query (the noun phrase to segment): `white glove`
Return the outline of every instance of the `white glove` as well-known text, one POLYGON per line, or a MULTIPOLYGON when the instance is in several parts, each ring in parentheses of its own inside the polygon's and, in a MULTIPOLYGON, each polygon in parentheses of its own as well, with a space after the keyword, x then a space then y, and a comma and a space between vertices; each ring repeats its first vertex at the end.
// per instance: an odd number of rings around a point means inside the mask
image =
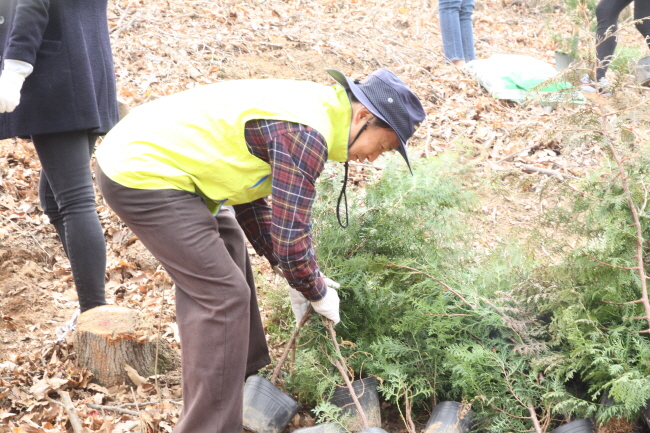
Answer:
POLYGON ((292 287, 288 286, 289 294, 292 310, 294 314, 296 320, 296 324, 299 324, 308 310, 311 303, 306 299, 302 293, 292 287))
POLYGON ((328 288, 332 288, 336 289, 340 288, 340 284, 331 279, 326 277, 321 272, 321 277, 323 278, 325 283, 328 288))
POLYGON ((20 92, 25 79, 21 74, 6 69, 5 68, 0 76, 0 113, 13 112, 16 107, 20 102, 20 92))
MULTIPOLYGON (((333 286, 328 284, 326 295, 321 300, 313 302, 311 304, 314 310, 320 314, 331 320, 336 324, 340 322, 339 307, 340 302, 337 291, 333 286)), ((341 286, 331 280, 326 279, 338 287, 341 286)))
MULTIPOLYGON (((296 320, 296 324, 299 324, 306 313, 310 305, 309 301, 302 294, 302 293, 288 285, 287 284, 292 310, 296 320)), ((276 274, 286 280, 283 272, 278 265, 274 265, 273 269, 276 274)))
MULTIPOLYGON (((313 309, 320 314, 333 321, 335 324, 340 322, 339 309, 339 299, 337 291, 334 289, 340 288, 340 284, 326 277, 321 272, 321 275, 327 287, 326 295, 319 301, 311 302, 313 309)), ((306 299, 302 293, 288 285, 289 294, 293 312, 296 319, 296 323, 299 324, 310 306, 310 302, 306 299)), ((277 275, 285 278, 281 269, 277 265, 272 267, 277 275)))

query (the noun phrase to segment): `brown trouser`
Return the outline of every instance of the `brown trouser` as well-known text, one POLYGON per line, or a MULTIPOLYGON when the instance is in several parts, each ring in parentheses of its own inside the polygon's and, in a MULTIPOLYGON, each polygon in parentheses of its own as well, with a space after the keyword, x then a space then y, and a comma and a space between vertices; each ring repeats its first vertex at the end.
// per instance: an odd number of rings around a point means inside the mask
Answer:
POLYGON ((242 230, 231 212, 224 209, 214 218, 200 197, 182 190, 141 190, 124 187, 109 179, 96 164, 95 170, 100 190, 108 204, 167 270, 176 284, 176 311, 181 340, 182 384, 184 405, 174 433, 242 433, 243 389, 245 378, 270 362, 266 341, 256 298, 254 280, 242 230))

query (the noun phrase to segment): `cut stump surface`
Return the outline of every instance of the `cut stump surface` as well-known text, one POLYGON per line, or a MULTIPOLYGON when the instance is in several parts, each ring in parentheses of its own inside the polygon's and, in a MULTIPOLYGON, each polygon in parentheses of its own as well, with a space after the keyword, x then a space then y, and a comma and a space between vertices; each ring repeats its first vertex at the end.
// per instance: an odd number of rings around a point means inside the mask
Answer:
MULTIPOLYGON (((103 386, 111 386, 123 383, 135 383, 128 372, 128 366, 133 368, 140 376, 147 377, 156 374, 156 338, 151 331, 152 327, 139 312, 128 308, 112 305, 106 305, 86 311, 79 316, 73 340, 77 355, 77 364, 81 367, 88 367, 93 374, 94 381, 103 386)), ((177 362, 177 357, 171 347, 165 341, 159 341, 157 373, 163 373, 175 367, 177 362)))

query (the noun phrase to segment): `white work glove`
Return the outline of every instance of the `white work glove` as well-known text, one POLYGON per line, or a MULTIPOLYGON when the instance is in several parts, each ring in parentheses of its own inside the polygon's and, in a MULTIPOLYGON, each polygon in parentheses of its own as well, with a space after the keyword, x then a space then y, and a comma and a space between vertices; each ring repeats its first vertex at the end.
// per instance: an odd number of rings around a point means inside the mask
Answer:
MULTIPOLYGON (((326 295, 319 301, 311 302, 312 307, 315 311, 336 323, 340 322, 339 309, 339 298, 335 289, 341 285, 321 274, 327 287, 326 295)), ((306 299, 302 293, 288 285, 289 295, 293 312, 296 320, 296 324, 299 324, 309 308, 310 302, 306 299)), ((284 274, 278 265, 272 267, 276 274, 284 278, 284 274)))
POLYGON ((292 310, 294 314, 296 320, 296 324, 299 324, 308 310, 311 303, 306 299, 302 293, 292 287, 288 286, 289 294, 292 310))
MULTIPOLYGON (((289 285, 287 285, 292 309, 296 320, 296 324, 299 324, 306 313, 311 303, 297 290, 293 288, 289 285)), ((286 280, 283 271, 277 265, 273 267, 274 272, 281 277, 286 280)))
POLYGON ((5 68, 0 76, 0 113, 13 112, 16 107, 20 102, 20 92, 25 79, 21 74, 6 69, 5 68))
POLYGON ((340 322, 339 308, 340 300, 336 290, 341 285, 321 274, 327 286, 327 291, 325 296, 321 300, 313 302, 311 304, 314 310, 320 314, 331 320, 336 324, 340 322))

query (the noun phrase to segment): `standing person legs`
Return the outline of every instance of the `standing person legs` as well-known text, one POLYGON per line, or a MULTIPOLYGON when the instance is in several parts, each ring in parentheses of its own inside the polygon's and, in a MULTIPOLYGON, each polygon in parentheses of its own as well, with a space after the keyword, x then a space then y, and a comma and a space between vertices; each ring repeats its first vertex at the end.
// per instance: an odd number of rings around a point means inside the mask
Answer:
POLYGON ((94 187, 90 167, 90 160, 97 136, 83 131, 50 134, 34 135, 32 139, 42 167, 39 189, 39 197, 43 210, 57 230, 65 251, 69 259, 79 301, 81 312, 106 304, 105 293, 106 247, 102 228, 96 211, 94 187))
POLYGON ((460 27, 464 59, 467 62, 475 60, 475 56, 473 32, 473 28, 472 17, 475 5, 474 0, 462 0, 462 2, 459 13, 460 27))
POLYGON ((616 36, 611 34, 618 29, 617 24, 618 18, 623 9, 630 4, 633 0, 600 0, 596 7, 597 27, 596 55, 598 64, 596 71, 596 81, 598 82, 605 77, 609 63, 617 45, 616 36))
POLYGON ((643 20, 636 24, 636 29, 640 32, 649 48, 650 48, 650 1, 644 0, 634 0, 634 20, 643 20))
POLYGON ((465 61, 465 53, 463 44, 463 40, 461 28, 460 13, 463 0, 439 0, 439 17, 443 46, 444 54, 447 59, 458 66, 462 66, 465 61))
POLYGON ((251 334, 255 334, 256 344, 260 344, 259 335, 264 335, 260 320, 251 322, 252 295, 246 274, 239 266, 248 264, 243 255, 246 251, 243 234, 234 231, 235 217, 227 215, 212 216, 200 197, 184 191, 170 190, 139 190, 124 187, 107 178, 100 169, 96 169, 98 183, 106 201, 162 264, 175 281, 177 320, 181 337, 182 379, 184 406, 174 433, 242 433, 243 385, 246 374, 252 373, 269 362, 265 339, 263 347, 251 348, 251 334), (251 329, 251 323, 257 323, 258 330, 251 329))

